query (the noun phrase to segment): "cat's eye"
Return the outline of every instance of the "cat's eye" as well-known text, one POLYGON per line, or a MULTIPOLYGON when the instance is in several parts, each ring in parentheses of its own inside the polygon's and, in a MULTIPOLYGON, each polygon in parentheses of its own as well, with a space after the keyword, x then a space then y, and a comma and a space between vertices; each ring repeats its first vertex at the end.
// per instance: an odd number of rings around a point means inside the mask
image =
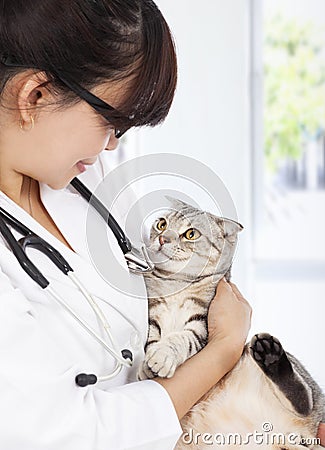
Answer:
POLYGON ((189 228, 184 234, 184 237, 188 240, 194 240, 198 239, 201 235, 201 233, 197 230, 193 228, 189 228))
POLYGON ((157 220, 156 227, 158 231, 164 231, 167 227, 167 222, 165 218, 161 218, 157 220))

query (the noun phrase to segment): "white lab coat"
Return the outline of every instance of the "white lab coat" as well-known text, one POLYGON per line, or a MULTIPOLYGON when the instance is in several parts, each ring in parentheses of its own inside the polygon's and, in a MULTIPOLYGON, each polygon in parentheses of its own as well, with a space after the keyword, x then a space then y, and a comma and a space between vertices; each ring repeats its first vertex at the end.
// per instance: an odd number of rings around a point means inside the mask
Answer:
MULTIPOLYGON (((147 332, 147 303, 144 299, 131 297, 118 291, 105 282, 91 262, 87 249, 86 226, 87 202, 70 187, 60 190, 53 190, 42 183, 40 187, 42 201, 54 221, 76 253, 72 251, 47 231, 27 213, 0 191, 0 205, 56 248, 67 260, 87 288, 95 297, 106 315, 121 349, 129 346, 129 338, 135 330, 109 304, 116 307, 132 320, 141 333, 142 343, 134 350, 135 362, 133 369, 123 368, 121 373, 113 380, 82 388, 75 385, 75 376, 79 373, 107 374, 113 366, 112 358, 69 314, 40 288, 22 269, 4 241, 0 239, 0 450, 113 450, 126 449, 149 450, 172 450, 180 434, 181 430, 173 405, 165 389, 157 383, 149 380, 138 382, 135 378, 136 370, 143 355, 143 347, 147 332)), ((42 254, 34 249, 28 249, 28 255, 50 281, 52 285, 76 311, 95 329, 101 334, 96 317, 76 287, 42 254)), ((92 190, 109 170, 109 153, 103 152, 96 163, 79 177, 92 190)), ((124 258, 111 232, 108 237, 124 265, 124 258)), ((115 212, 117 220, 121 219, 128 205, 120 205, 115 212)), ((130 274, 134 281, 145 289, 142 277, 130 274)), ((114 271, 115 261, 107 261, 114 271)), ((101 218, 101 227, 106 225, 101 218)))

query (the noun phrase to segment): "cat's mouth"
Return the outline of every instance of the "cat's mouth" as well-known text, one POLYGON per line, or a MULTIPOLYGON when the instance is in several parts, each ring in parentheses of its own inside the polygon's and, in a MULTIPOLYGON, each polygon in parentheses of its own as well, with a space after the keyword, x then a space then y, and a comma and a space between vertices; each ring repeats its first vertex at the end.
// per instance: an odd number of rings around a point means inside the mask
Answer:
POLYGON ((158 256, 160 264, 161 263, 171 261, 183 261, 188 260, 188 255, 185 251, 178 247, 168 248, 164 245, 159 245, 157 248, 151 247, 150 250, 152 254, 158 256), (160 259, 161 257, 165 257, 164 259, 160 259))
POLYGON ((154 244, 147 247, 147 248, 149 255, 150 258, 154 264, 163 264, 168 262, 174 259, 175 251, 176 250, 169 249, 165 249, 167 248, 163 245, 154 245, 154 244))
POLYGON ((156 251, 153 248, 153 252, 154 250, 156 254, 157 253, 161 255, 164 255, 167 259, 168 257, 168 260, 172 259, 173 255, 168 254, 168 252, 165 252, 165 247, 162 245, 160 245, 156 251))

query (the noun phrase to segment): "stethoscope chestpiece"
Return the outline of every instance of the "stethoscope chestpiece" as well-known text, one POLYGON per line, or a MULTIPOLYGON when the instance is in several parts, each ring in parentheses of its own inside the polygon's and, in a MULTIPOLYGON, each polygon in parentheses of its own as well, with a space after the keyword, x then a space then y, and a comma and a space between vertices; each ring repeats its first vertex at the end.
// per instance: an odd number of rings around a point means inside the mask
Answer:
POLYGON ((131 251, 124 254, 126 260, 128 265, 129 271, 136 274, 149 273, 153 271, 155 267, 150 259, 145 246, 143 245, 140 250, 134 247, 132 247, 131 251))

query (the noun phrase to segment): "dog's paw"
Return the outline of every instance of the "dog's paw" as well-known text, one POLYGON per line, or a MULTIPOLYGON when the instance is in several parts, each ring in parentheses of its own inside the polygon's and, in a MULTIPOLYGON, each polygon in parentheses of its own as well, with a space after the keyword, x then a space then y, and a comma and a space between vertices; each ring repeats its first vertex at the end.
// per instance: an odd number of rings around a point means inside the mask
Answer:
POLYGON ((276 365, 280 360, 284 352, 283 348, 279 340, 269 334, 265 333, 256 334, 251 340, 250 345, 250 352, 253 358, 260 367, 265 370, 268 370, 272 365, 276 365))

